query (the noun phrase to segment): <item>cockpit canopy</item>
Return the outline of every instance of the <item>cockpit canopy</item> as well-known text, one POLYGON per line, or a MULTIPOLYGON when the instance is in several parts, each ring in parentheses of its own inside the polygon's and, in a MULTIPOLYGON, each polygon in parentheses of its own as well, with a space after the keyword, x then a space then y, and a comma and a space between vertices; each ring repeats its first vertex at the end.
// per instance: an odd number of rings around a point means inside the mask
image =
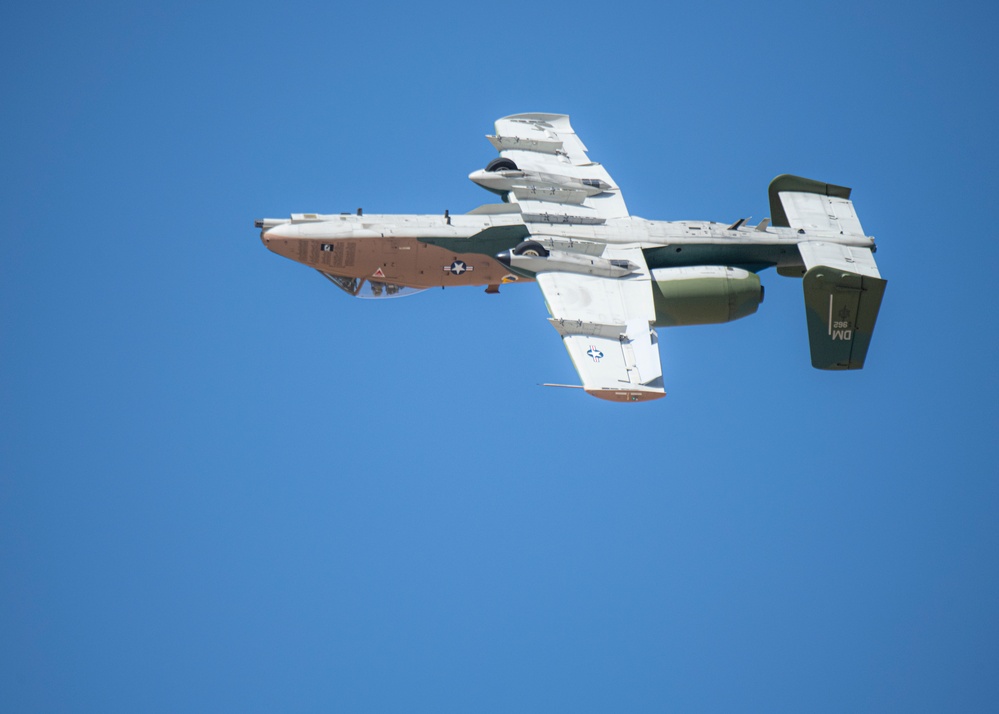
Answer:
POLYGON ((320 271, 319 272, 343 291, 353 296, 363 298, 387 298, 402 297, 422 292, 425 288, 415 288, 397 285, 391 282, 374 280, 362 278, 354 278, 339 276, 320 271))

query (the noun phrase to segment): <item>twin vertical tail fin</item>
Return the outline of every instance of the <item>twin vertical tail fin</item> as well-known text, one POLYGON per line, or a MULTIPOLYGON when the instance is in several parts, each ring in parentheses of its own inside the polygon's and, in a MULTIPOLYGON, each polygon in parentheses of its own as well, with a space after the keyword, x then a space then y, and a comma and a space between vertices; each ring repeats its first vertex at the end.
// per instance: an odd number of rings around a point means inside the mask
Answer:
POLYGON ((863 369, 887 281, 881 278, 833 268, 822 264, 809 269, 803 278, 804 296, 812 364, 815 368, 831 370, 863 369))
POLYGON ((778 270, 784 275, 802 275, 805 306, 812 364, 816 368, 830 370, 860 369, 864 366, 887 281, 881 278, 870 247, 844 244, 836 240, 839 236, 866 239, 850 198, 851 189, 784 174, 771 181, 769 193, 773 226, 795 228, 803 240, 797 245, 801 260, 796 272, 788 266, 778 270))

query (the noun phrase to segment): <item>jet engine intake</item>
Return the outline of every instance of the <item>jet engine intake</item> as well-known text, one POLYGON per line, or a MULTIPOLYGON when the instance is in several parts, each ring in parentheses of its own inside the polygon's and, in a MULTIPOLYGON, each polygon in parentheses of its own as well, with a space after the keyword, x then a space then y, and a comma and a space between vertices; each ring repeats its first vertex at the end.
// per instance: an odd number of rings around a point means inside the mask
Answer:
POLYGON ((756 312, 763 300, 764 292, 757 274, 742 269, 722 266, 693 266, 655 269, 651 273, 656 319, 655 326, 662 327, 687 325, 724 323, 745 317, 756 312))

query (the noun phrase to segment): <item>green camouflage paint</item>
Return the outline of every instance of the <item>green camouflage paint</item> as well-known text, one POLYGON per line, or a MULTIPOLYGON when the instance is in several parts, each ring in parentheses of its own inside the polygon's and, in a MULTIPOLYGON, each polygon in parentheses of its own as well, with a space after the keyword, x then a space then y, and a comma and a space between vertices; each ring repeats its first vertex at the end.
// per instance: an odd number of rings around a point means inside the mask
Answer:
POLYGON ((834 370, 861 369, 864 365, 887 281, 825 266, 816 266, 807 271, 803 279, 804 297, 812 363, 817 369, 834 370))

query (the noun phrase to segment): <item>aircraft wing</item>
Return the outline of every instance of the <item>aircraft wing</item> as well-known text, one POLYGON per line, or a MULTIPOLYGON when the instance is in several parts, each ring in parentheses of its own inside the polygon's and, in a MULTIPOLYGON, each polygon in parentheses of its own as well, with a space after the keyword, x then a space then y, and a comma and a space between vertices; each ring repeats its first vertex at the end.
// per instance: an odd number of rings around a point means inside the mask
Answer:
POLYGON ((487 137, 503 158, 511 160, 524 175, 523 180, 510 192, 510 200, 520 204, 525 223, 598 224, 608 219, 629 216, 619 189, 603 166, 590 160, 585 146, 572 129, 568 116, 556 114, 517 114, 495 121, 496 135, 487 137))
POLYGON ((656 320, 650 276, 641 249, 609 249, 605 253, 606 258, 627 260, 639 267, 626 277, 614 278, 566 272, 541 272, 535 277, 545 297, 551 317, 550 322, 559 333, 587 393, 603 399, 626 402, 651 400, 665 396, 657 335, 650 325, 656 320))

